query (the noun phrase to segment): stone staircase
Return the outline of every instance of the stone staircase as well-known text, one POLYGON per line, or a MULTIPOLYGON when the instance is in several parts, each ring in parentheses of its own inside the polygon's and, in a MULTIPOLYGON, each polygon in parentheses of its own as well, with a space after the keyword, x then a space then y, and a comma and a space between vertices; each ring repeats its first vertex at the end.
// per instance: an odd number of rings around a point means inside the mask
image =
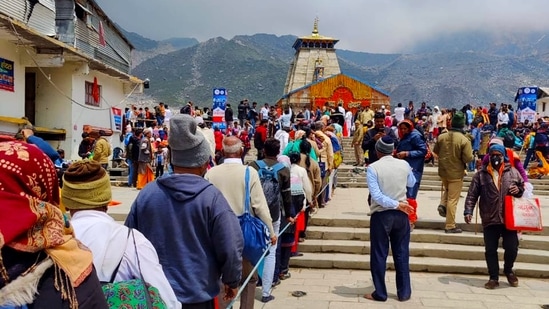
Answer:
MULTIPOLYGON (((370 269, 369 219, 344 219, 322 218, 313 217, 307 230, 307 240, 299 245, 299 251, 305 254, 299 257, 293 257, 290 262, 292 267, 317 268, 333 268, 366 270, 370 269)), ((420 272, 431 272, 473 274, 487 274, 482 233, 476 233, 471 230, 482 228, 469 225, 465 227, 467 231, 461 234, 446 234, 441 230, 433 230, 433 222, 418 222, 411 235, 410 252, 410 270, 420 272)), ((544 234, 540 235, 522 235, 518 257, 514 268, 518 276, 549 278, 549 234, 546 227, 544 234)), ((388 262, 388 269, 395 269, 390 256, 388 262)), ((503 251, 499 249, 500 261, 503 261, 503 251)))

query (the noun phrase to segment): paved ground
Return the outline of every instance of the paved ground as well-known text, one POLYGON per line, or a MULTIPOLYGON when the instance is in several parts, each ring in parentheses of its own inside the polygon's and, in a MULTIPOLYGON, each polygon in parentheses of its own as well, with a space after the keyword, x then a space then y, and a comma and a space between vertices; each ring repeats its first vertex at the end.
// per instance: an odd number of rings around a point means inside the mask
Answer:
MULTIPOLYGON (((413 295, 409 301, 402 303, 397 301, 395 295, 394 272, 387 272, 389 299, 385 304, 364 299, 362 295, 373 290, 370 273, 366 271, 314 269, 291 269, 292 277, 273 290, 275 300, 266 304, 256 301, 256 308, 312 308, 319 309, 328 308, 332 309, 343 308, 347 309, 360 308, 496 308, 538 308, 542 304, 549 304, 549 280, 519 278, 520 286, 516 288, 509 287, 503 279, 500 288, 494 290, 486 290, 483 286, 487 280, 486 276, 427 273, 412 272, 413 295), (307 291, 307 296, 297 298, 292 296, 291 291, 307 291)), ((366 205, 367 189, 346 189, 338 188, 332 200, 326 208, 320 209, 315 216, 331 218, 366 218, 368 209, 366 205)), ((440 221, 441 225, 444 221, 436 211, 440 196, 438 192, 428 191, 420 192, 418 198, 419 207, 418 212, 419 220, 440 221)), ((121 201, 122 205, 110 208, 108 212, 119 221, 123 221, 133 201, 139 192, 134 189, 118 187, 113 187, 114 200, 121 201)), ((549 218, 549 197, 541 197, 543 216, 549 218)), ((458 208, 457 223, 463 224, 462 215, 464 192, 458 208)), ((257 300, 261 295, 257 288, 257 300)))

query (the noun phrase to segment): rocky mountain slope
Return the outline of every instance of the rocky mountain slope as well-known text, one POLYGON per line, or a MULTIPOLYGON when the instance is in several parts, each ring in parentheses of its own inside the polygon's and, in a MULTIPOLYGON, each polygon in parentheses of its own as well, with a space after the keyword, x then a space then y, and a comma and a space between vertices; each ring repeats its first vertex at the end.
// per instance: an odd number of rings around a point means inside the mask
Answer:
MULTIPOLYGON (((528 85, 547 86, 549 74, 549 39, 542 33, 523 35, 494 35, 474 33, 461 33, 418 43, 405 54, 375 54, 342 50, 336 50, 343 73, 378 87, 388 92, 393 103, 412 101, 425 101, 432 105, 459 107, 467 103, 484 104, 491 102, 512 102, 518 87, 528 85)), ((175 107, 189 100, 204 106, 210 105, 213 87, 226 87, 229 92, 229 101, 235 104, 244 97, 260 103, 274 102, 281 97, 288 68, 294 54, 292 46, 296 36, 278 36, 266 34, 258 34, 250 36, 237 36, 229 40, 219 37, 185 48, 169 42, 143 42, 148 49, 143 49, 136 43, 137 51, 135 57, 141 57, 133 71, 134 75, 151 80, 151 87, 146 94, 175 107)))

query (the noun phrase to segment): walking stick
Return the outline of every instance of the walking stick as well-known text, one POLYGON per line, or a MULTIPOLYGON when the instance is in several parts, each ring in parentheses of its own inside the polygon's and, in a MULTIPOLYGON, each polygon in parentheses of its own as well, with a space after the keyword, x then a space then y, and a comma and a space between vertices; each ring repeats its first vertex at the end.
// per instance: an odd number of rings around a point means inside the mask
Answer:
POLYGON ((475 211, 475 235, 477 235, 478 231, 478 223, 477 225, 478 221, 479 207, 479 201, 477 201, 475 211))

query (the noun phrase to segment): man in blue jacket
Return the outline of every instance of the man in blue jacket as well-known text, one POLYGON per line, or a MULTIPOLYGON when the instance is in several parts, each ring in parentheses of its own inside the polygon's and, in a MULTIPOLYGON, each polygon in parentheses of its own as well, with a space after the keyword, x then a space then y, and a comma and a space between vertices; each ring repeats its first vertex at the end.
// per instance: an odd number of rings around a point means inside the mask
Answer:
POLYGON ((175 172, 169 176, 162 177, 146 185, 139 194, 133 204, 125 224, 140 231, 155 247, 166 275, 178 299, 182 304, 182 308, 214 308, 214 299, 220 292, 219 279, 224 284, 225 300, 230 300, 236 296, 237 288, 241 279, 243 240, 239 221, 220 191, 203 178, 209 164, 210 152, 209 145, 202 134, 198 132, 196 123, 190 115, 182 114, 173 117, 170 121, 170 132, 169 139, 171 163, 175 172))

